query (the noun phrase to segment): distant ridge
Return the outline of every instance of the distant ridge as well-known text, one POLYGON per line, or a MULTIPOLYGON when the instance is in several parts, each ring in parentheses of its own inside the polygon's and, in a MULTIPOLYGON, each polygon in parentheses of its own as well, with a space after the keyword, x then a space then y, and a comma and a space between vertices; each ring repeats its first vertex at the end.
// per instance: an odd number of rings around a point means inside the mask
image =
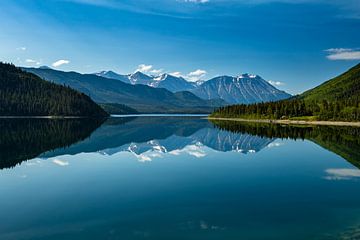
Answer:
POLYGON ((48 66, 44 65, 42 66, 40 66, 39 69, 52 69, 48 66))
POLYGON ((119 80, 126 83, 134 84, 141 84, 156 88, 164 88, 172 92, 185 91, 189 91, 201 98, 206 100, 215 99, 223 99, 225 102, 233 104, 238 103, 243 103, 247 104, 261 102, 275 101, 285 99, 291 97, 291 95, 278 89, 257 75, 249 74, 243 74, 236 77, 228 76, 219 76, 206 81, 200 80, 191 83, 182 77, 179 77, 166 73, 155 76, 151 76, 138 71, 134 73, 126 75, 118 74, 112 71, 103 71, 101 72, 95 73, 96 75, 119 80))
MULTIPOLYGON (((210 113, 214 108, 226 104, 226 102, 218 99, 204 100, 189 92, 178 92, 174 93, 163 88, 155 88, 141 84, 132 85, 116 79, 106 78, 93 74, 82 74, 75 72, 65 72, 52 69, 28 68, 22 68, 26 71, 35 74, 48 81, 64 85, 69 86, 90 96, 96 103, 115 104, 123 104, 132 108, 141 113, 210 113)), ((136 73, 131 76, 144 76, 139 73, 136 73)))

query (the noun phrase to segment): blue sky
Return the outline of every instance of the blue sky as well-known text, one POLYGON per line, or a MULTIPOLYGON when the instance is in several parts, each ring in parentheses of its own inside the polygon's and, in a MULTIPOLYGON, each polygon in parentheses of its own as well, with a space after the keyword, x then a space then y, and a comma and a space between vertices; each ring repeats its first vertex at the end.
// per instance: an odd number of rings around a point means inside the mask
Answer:
POLYGON ((28 66, 48 65, 60 70, 90 73, 102 70, 113 70, 120 73, 129 73, 139 69, 148 73, 169 72, 184 76, 192 80, 200 78, 206 79, 219 75, 236 75, 247 72, 261 75, 265 79, 271 81, 281 89, 294 93, 298 93, 315 86, 360 62, 360 0, 186 0, 45 0, 1 0, 0 5, 0 45, 1 61, 12 62, 17 65, 28 66))

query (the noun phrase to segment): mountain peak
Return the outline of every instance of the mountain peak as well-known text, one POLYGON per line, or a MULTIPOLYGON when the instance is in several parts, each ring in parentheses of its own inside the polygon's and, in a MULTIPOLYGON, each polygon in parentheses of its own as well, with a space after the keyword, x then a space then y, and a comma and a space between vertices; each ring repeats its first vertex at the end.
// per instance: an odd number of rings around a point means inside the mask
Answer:
POLYGON ((119 74, 113 71, 110 70, 106 71, 101 71, 93 74, 95 75, 106 78, 119 80, 126 83, 130 83, 128 77, 129 76, 119 74))
POLYGON ((137 71, 133 73, 128 76, 133 79, 136 78, 151 78, 151 77, 144 73, 139 71, 137 71))
POLYGON ((234 104, 242 103, 245 104, 260 102, 273 101, 284 99, 290 97, 290 95, 278 89, 271 85, 259 76, 258 75, 245 73, 240 75, 236 77, 228 76, 222 76, 216 77, 197 86, 192 92, 199 97, 206 99, 222 99, 229 103, 234 104))
POLYGON ((164 74, 161 74, 157 76, 156 75, 153 79, 156 81, 161 81, 166 80, 167 77, 172 76, 166 73, 162 73, 164 74))
POLYGON ((103 71, 104 74, 119 74, 113 71, 109 70, 107 71, 103 71))
POLYGON ((133 84, 140 84, 149 85, 153 78, 152 77, 145 74, 139 71, 134 72, 136 73, 130 74, 129 73, 128 78, 132 85, 133 84))
POLYGON ((53 69, 48 66, 44 65, 42 65, 44 66, 40 66, 39 69, 53 69))

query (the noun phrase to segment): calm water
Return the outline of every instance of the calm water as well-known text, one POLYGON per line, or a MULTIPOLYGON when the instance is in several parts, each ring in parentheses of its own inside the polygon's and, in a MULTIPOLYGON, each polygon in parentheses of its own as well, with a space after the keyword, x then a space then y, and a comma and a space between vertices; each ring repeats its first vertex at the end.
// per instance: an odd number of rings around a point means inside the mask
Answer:
POLYGON ((144 117, 111 118, 105 122, 90 120, 76 120, 16 119, 0 120, 0 239, 213 239, 360 239, 360 172, 356 166, 360 166, 360 132, 359 128, 297 127, 219 122, 212 123, 198 117, 157 117, 144 117))

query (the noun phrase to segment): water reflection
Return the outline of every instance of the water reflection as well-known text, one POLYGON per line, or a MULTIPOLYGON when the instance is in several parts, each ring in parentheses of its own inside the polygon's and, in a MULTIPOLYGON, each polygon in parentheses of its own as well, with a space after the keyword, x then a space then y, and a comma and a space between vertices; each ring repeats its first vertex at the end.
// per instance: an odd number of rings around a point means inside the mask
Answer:
POLYGON ((141 239, 145 237, 149 239, 292 239, 356 239, 360 230, 360 171, 347 162, 343 158, 358 166, 359 157, 359 128, 295 127, 277 125, 243 124, 231 122, 210 122, 201 118, 140 117, 136 118, 112 118, 104 122, 32 120, 2 123, 2 128, 8 130, 1 137, 1 157, 7 156, 4 167, 12 166, 25 159, 39 157, 11 169, 1 171, 0 178, 0 239, 141 239), (138 163, 154 160, 151 164, 138 163))
POLYGON ((305 139, 310 140, 326 149, 339 155, 360 169, 360 128, 356 127, 326 126, 294 126, 274 124, 243 123, 228 121, 212 121, 214 125, 220 129, 238 133, 240 134, 249 133, 255 136, 258 136, 270 138, 276 138, 305 139))
MULTIPOLYGON (((307 139, 339 155, 356 166, 360 168, 360 137, 360 128, 344 127, 304 126, 300 127, 265 124, 255 124, 224 121, 210 121, 196 117, 130 117, 128 118, 110 118, 105 122, 92 119, 53 120, 39 119, 4 119, 0 121, 0 168, 9 168, 25 160, 39 156, 44 159, 64 155, 71 155, 96 152, 100 154, 111 155, 121 152, 131 152, 140 162, 150 161, 165 154, 179 155, 186 154, 200 158, 206 156, 205 147, 222 152, 234 151, 245 154, 258 152, 267 147, 275 147, 280 146, 281 142, 274 142, 276 138, 307 139)), ((58 166, 67 164, 58 162, 58 166)))
POLYGON ((83 140, 90 136, 91 133, 102 124, 103 120, 89 119, 5 119, 0 119, 0 169, 13 167, 25 160, 31 159, 36 157, 41 153, 59 148, 64 148, 83 140))
POLYGON ((259 136, 255 136, 249 133, 238 133, 220 129, 216 127, 206 119, 195 118, 167 117, 140 117, 136 118, 113 118, 106 122, 92 134, 91 138, 65 149, 61 149, 56 151, 46 153, 40 156, 46 158, 69 154, 77 154, 83 152, 98 152, 102 154, 111 155, 121 152, 129 152, 135 155, 140 162, 150 161, 165 154, 179 155, 180 154, 188 154, 200 158, 206 156, 204 147, 223 152, 234 151, 244 153, 254 153, 259 151, 273 142, 275 138, 268 138, 259 136))

